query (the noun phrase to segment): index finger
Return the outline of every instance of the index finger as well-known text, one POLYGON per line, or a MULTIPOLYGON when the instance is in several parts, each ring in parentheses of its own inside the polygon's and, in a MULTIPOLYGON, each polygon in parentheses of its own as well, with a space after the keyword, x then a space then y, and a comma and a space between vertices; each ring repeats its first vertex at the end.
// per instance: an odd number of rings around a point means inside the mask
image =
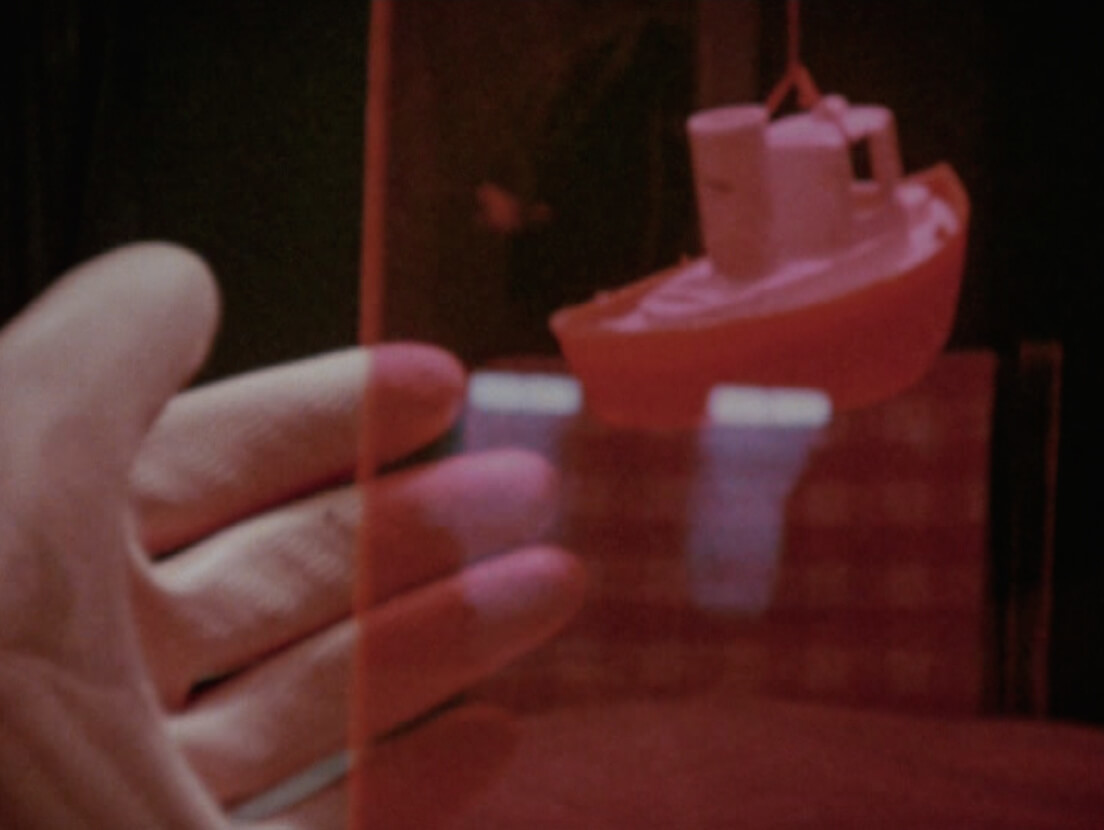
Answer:
POLYGON ((395 344, 366 349, 353 349, 253 373, 181 394, 168 406, 145 441, 130 478, 144 544, 154 554, 174 549, 245 517, 352 476, 365 401, 371 400, 376 464, 383 465, 407 455, 442 434, 455 419, 462 399, 464 372, 457 359, 437 348, 414 344, 395 344))

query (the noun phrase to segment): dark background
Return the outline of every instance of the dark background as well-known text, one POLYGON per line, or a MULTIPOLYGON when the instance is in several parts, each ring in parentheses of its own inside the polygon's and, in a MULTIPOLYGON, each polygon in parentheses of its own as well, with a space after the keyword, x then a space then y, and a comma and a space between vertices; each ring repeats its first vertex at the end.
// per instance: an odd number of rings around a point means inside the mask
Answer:
MULTIPOLYGON (((0 320, 11 316, 65 268, 112 245, 140 238, 170 238, 201 251, 220 277, 225 303, 225 328, 205 377, 212 377, 351 343, 355 336, 367 2, 49 0, 15 3, 2 12, 0 138, 0 320)), ((783 3, 455 0, 398 3, 389 270, 385 315, 388 336, 433 339, 472 361, 553 348, 542 319, 559 304, 646 273, 697 246, 679 125, 709 87, 763 94, 780 72, 784 48, 783 3), (553 218, 506 237, 475 222, 474 187, 493 180, 527 203, 550 203, 553 218), (747 24, 724 37, 698 26, 705 14, 747 24)), ((956 346, 990 346, 1008 355, 1024 339, 1058 340, 1065 353, 1051 706, 1057 716, 1104 720, 1103 558, 1089 517, 1095 512, 1098 407, 1095 279, 1100 201, 1088 22, 1068 7, 1013 3, 805 2, 803 56, 822 87, 895 109, 907 170, 945 159, 959 171, 974 201, 969 262, 953 340, 956 346)))

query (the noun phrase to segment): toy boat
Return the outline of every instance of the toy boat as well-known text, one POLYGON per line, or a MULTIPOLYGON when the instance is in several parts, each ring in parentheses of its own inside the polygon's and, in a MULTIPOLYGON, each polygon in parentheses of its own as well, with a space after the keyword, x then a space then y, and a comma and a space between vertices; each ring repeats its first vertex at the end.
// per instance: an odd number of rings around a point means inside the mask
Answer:
POLYGON ((551 326, 572 369, 581 379, 589 408, 606 421, 633 427, 686 427, 699 423, 710 391, 717 383, 823 389, 839 411, 889 398, 919 380, 945 345, 953 321, 963 269, 969 209, 967 194, 949 165, 903 177, 893 114, 882 106, 852 106, 839 96, 827 96, 808 111, 771 121, 762 105, 733 106, 695 113, 688 127, 705 255, 552 315, 551 326))

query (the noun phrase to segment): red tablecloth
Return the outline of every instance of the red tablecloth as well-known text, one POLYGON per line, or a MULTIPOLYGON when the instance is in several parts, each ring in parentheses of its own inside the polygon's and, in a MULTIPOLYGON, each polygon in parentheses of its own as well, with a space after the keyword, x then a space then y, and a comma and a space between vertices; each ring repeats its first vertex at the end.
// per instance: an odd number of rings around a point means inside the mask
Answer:
POLYGON ((771 393, 751 393, 737 418, 690 434, 632 433, 605 427, 584 415, 525 408, 524 399, 503 408, 473 404, 466 415, 465 442, 472 448, 521 443, 545 454, 563 473, 565 507, 555 535, 589 564, 593 587, 584 613, 562 637, 496 681, 493 695, 527 711, 578 703, 681 695, 720 687, 784 698, 813 699, 923 712, 978 713, 983 703, 989 476, 996 360, 989 352, 946 354, 927 378, 906 395, 876 407, 833 417, 821 426, 815 413, 770 413, 771 393))
POLYGON ((469 448, 521 443, 547 455, 563 471, 565 504, 555 535, 585 557, 594 583, 583 614, 562 636, 479 690, 482 698, 505 703, 521 714, 519 750, 500 778, 454 825, 463 828, 542 828, 1104 827, 1104 731, 1053 724, 1003 721, 981 717, 986 656, 989 480, 996 361, 988 352, 945 355, 923 383, 897 400, 817 425, 815 416, 770 426, 771 397, 753 395, 745 401, 748 417, 683 436, 633 434, 609 430, 570 410, 555 393, 536 409, 469 406, 465 430, 469 448))

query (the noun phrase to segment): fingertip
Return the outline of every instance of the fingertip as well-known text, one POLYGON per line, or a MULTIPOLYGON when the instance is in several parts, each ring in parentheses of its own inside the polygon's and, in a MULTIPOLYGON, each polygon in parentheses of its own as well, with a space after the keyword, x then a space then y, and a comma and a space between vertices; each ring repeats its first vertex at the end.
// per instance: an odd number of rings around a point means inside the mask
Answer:
POLYGON ((98 281, 103 315, 118 320, 123 313, 127 318, 114 327, 120 336, 103 338, 125 369, 124 383, 131 391, 137 405, 145 410, 139 414, 146 428, 168 400, 194 377, 210 352, 221 314, 221 299, 216 280, 207 262, 196 252, 171 242, 149 241, 133 243, 108 252, 78 269, 98 281))
POLYGON ((119 292, 141 305, 151 337, 165 337, 164 328, 172 333, 172 339, 179 350, 175 363, 176 375, 170 393, 189 380, 199 369, 209 352, 221 315, 221 297, 215 277, 207 261, 195 251, 168 241, 147 241, 133 243, 114 250, 93 261, 94 266, 115 277, 119 292))
POLYGON ((454 423, 461 409, 466 385, 466 371, 458 358, 441 348, 419 343, 394 343, 373 347, 369 352, 368 379, 368 422, 376 437, 378 463, 388 463, 409 454, 440 436, 454 423))
POLYGON ((524 552, 528 560, 527 565, 535 579, 550 587, 555 597, 555 606, 564 623, 574 616, 584 602, 589 584, 589 576, 585 564, 578 556, 561 547, 552 545, 543 545, 531 548, 524 552))
POLYGON ((478 613, 483 625, 497 636, 505 632, 519 635, 518 643, 531 647, 551 636, 576 615, 584 600, 588 581, 585 567, 578 558, 564 549, 553 545, 535 545, 515 551, 470 572, 471 579, 467 583, 468 600, 478 613))
POLYGON ((218 322, 219 303, 217 289, 209 268, 199 256, 176 245, 160 242, 133 244, 107 252, 68 271, 3 332, 0 369, 5 384, 22 391, 14 414, 27 444, 40 441, 61 465, 73 467, 79 457, 109 469, 128 466, 146 429, 168 399, 195 373, 207 353, 218 322))
POLYGON ((400 390, 411 397, 412 402, 422 402, 425 407, 456 403, 462 395, 466 385, 466 370, 458 358, 447 350, 430 344, 411 342, 398 342, 380 345, 371 349, 373 359, 370 370, 375 381, 400 390))
POLYGON ((106 252, 68 271, 43 300, 57 310, 58 327, 57 347, 88 351, 91 346, 128 378, 127 385, 133 389, 135 382, 150 385, 149 392, 165 400, 195 373, 207 355, 219 322, 221 307, 220 294, 211 269, 200 255, 175 243, 154 241, 132 243, 106 252))
POLYGON ((187 247, 169 241, 146 241, 124 246, 113 253, 130 272, 147 280, 152 291, 161 290, 161 301, 170 304, 182 304, 177 308, 204 331, 214 331, 221 313, 221 294, 211 266, 201 254, 187 247))
POLYGON ((531 502, 538 503, 552 503, 558 499, 560 488, 560 473, 550 461, 539 453, 527 449, 515 447, 504 447, 485 451, 481 454, 467 457, 472 458, 483 458, 484 462, 494 467, 511 486, 523 489, 531 502))
POLYGON ((453 457, 450 467, 458 471, 467 469, 472 475, 470 487, 472 492, 485 492, 489 500, 484 509, 487 519, 494 520, 499 527, 511 526, 525 529, 525 535, 516 539, 514 544, 536 541, 547 532, 556 519, 560 490, 560 473, 543 455, 526 449, 506 447, 453 457))

